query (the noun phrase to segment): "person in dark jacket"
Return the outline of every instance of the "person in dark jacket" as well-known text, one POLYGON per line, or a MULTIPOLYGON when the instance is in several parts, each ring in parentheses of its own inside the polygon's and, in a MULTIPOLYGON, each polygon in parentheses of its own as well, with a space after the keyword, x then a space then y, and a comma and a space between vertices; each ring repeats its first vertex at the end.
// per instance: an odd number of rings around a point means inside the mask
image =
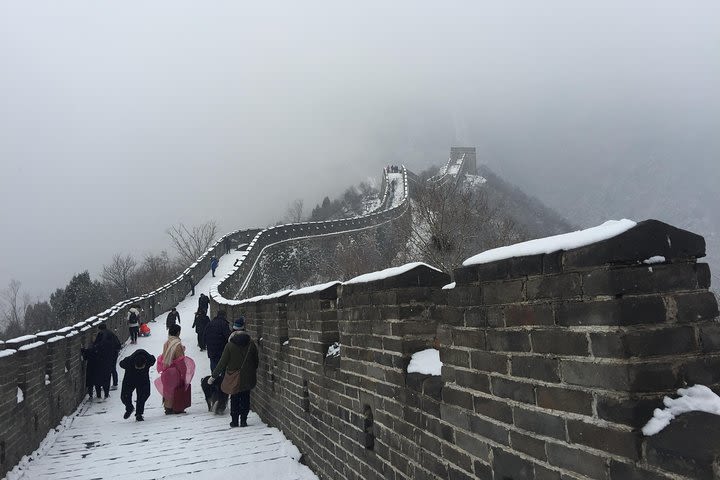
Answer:
POLYGON ((190 274, 186 274, 185 277, 185 282, 186 280, 188 286, 191 290, 191 296, 194 296, 195 290, 195 284, 193 276, 190 274))
POLYGON ((139 349, 129 356, 123 359, 120 363, 120 367, 125 369, 121 391, 121 400, 126 408, 123 418, 128 419, 134 410, 137 421, 143 421, 144 407, 146 402, 150 395, 150 388, 149 369, 156 363, 156 358, 143 349, 139 349), (132 402, 132 397, 133 391, 136 391, 136 407, 134 408, 132 402))
POLYGON ((180 324, 180 316, 175 307, 174 306, 168 314, 166 320, 166 329, 169 329, 172 325, 179 324, 180 324))
POLYGON ((220 310, 217 315, 206 327, 204 333, 204 339, 210 364, 211 371, 214 370, 222 355, 226 344, 230 335, 230 329, 226 320, 226 311, 220 310))
POLYGON ((118 386, 118 380, 117 361, 122 345, 119 339, 115 333, 109 330, 105 330, 108 332, 108 336, 111 346, 113 347, 114 355, 112 362, 111 372, 112 384, 110 388, 112 390, 116 390, 118 386))
POLYGON ((212 256, 210 263, 212 275, 212 277, 215 277, 215 272, 217 268, 219 263, 218 259, 214 256, 212 256))
POLYGON ((93 389, 98 399, 102 399, 102 391, 104 390, 105 398, 109 398, 109 391, 111 379, 112 365, 114 357, 114 349, 109 332, 105 324, 101 323, 98 327, 98 333, 93 343, 86 348, 81 348, 81 353, 83 360, 87 361, 86 368, 86 387, 89 399, 93 399, 93 389))
POLYGON ((233 331, 218 363, 213 371, 212 376, 208 383, 213 384, 222 374, 229 375, 235 372, 239 372, 239 378, 238 383, 233 391, 223 391, 230 395, 231 409, 231 420, 230 427, 246 427, 250 404, 250 393, 256 384, 256 373, 259 363, 258 349, 245 330, 245 319, 241 317, 233 323, 233 331))
POLYGON ((198 311, 202 312, 205 314, 207 314, 209 306, 209 297, 207 296, 203 293, 201 293, 198 300, 198 311))
POLYGON ((95 372, 95 377, 98 385, 103 389, 105 399, 109 397, 109 393, 113 371, 115 367, 117 357, 119 350, 119 341, 115 335, 107 329, 106 323, 101 323, 98 327, 98 333, 92 347, 95 351, 96 355, 95 360, 96 365, 95 372))
POLYGON ((195 313, 195 317, 194 322, 192 326, 196 332, 198 341, 198 345, 201 351, 205 351, 205 330, 210 321, 210 320, 206 313, 199 311, 195 313))

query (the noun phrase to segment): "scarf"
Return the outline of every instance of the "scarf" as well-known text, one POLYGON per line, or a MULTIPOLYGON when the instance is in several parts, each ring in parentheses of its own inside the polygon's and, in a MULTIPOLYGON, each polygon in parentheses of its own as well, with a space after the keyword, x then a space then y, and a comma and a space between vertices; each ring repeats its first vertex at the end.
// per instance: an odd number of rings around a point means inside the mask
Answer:
POLYGON ((181 340, 177 337, 171 336, 166 343, 163 352, 163 363, 166 367, 170 365, 173 361, 175 354, 176 349, 181 345, 181 340))

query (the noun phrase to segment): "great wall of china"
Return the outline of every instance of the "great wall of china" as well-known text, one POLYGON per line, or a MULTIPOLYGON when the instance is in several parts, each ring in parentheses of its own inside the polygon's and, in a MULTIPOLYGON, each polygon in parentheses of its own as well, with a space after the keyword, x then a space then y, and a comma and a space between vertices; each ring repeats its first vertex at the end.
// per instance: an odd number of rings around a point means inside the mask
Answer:
MULTIPOLYGON (((676 388, 700 383, 720 392, 720 328, 716 298, 709 292, 710 272, 706 264, 696 262, 706 254, 703 237, 649 219, 615 238, 572 250, 509 259, 457 269, 455 289, 443 289, 450 277, 432 268, 418 264, 400 274, 369 283, 332 283, 325 287, 241 300, 258 260, 268 248, 281 242, 374 228, 409 214, 408 190, 417 177, 403 169, 401 186, 384 175, 384 200, 378 210, 356 218, 324 222, 310 222, 228 233, 232 243, 250 243, 243 261, 211 290, 211 311, 226 309, 230 319, 244 313, 261 353, 261 367, 252 407, 267 424, 277 427, 303 452, 306 463, 322 478, 343 479, 405 478, 558 479, 604 479, 608 480, 720 478, 720 417, 703 413, 685 414, 656 436, 644 437, 638 429, 676 388), (429 347, 438 347, 443 365, 441 377, 406 373, 411 354, 429 347), (341 344, 340 356, 326 357, 327 348, 336 341, 341 344), (387 202, 399 185, 403 189, 400 202, 387 202), (648 266, 643 259, 664 256, 664 262, 648 266)), ((0 465, 3 474, 38 446, 47 433, 76 409, 84 397, 84 368, 78 351, 94 339, 93 327, 103 321, 126 337, 125 314, 131 305, 139 304, 152 318, 171 308, 189 293, 186 275, 199 276, 208 270, 210 256, 224 254, 222 238, 174 281, 156 291, 126 301, 64 329, 11 340, 0 345, 0 465)), ((472 173, 474 152, 454 150, 446 168, 472 173)))

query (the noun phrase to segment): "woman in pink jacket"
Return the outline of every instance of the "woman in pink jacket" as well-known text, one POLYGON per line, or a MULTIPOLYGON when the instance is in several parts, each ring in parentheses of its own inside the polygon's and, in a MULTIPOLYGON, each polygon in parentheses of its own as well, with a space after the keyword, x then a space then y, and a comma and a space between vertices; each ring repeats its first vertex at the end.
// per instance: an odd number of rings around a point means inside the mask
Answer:
POLYGON ((195 370, 195 362, 189 357, 185 356, 185 348, 179 337, 181 329, 180 325, 174 324, 169 329, 169 336, 163 347, 163 353, 158 357, 157 370, 160 375, 154 382, 157 389, 162 396, 166 414, 173 414, 184 413, 185 409, 190 406, 191 390, 191 383, 195 370))

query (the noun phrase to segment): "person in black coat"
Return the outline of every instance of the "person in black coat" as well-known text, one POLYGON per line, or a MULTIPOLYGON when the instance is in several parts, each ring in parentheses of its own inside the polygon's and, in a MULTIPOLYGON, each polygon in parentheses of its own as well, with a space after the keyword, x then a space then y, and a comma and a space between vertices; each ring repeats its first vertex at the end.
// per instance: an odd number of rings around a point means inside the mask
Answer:
POLYGON ((144 421, 143 415, 145 403, 150 395, 150 388, 149 369, 156 363, 156 358, 143 349, 139 349, 129 356, 123 359, 120 363, 120 367, 125 369, 121 391, 121 400, 126 408, 124 418, 127 419, 135 411, 136 421, 144 421), (134 408, 132 402, 132 397, 133 391, 136 391, 136 407, 134 408))
POLYGON ((209 306, 209 297, 207 296, 203 293, 201 293, 198 300, 198 311, 202 312, 205 314, 207 314, 209 306))
POLYGON ((97 396, 100 398, 99 389, 102 388, 105 398, 109 398, 109 393, 112 375, 115 365, 119 348, 119 340, 112 332, 108 330, 105 323, 101 323, 98 327, 98 333, 94 342, 91 348, 94 350, 94 366, 93 371, 97 396))
POLYGON ((180 316, 175 307, 173 307, 166 317, 166 329, 169 329, 171 326, 176 324, 180 324, 180 316))
POLYGON ((226 320, 226 313, 222 309, 213 320, 206 326, 204 333, 204 339, 207 350, 207 354, 210 361, 211 371, 214 370, 221 357, 231 332, 228 324, 226 320))
POLYGON ((108 334, 108 338, 111 345, 113 349, 114 355, 111 365, 111 372, 112 384, 110 388, 112 390, 116 390, 118 386, 118 382, 117 361, 122 345, 119 339, 115 333, 109 330, 106 330, 108 334))
POLYGON ((92 345, 88 348, 81 348, 81 354, 84 361, 86 361, 86 378, 85 385, 89 400, 92 400, 93 396, 93 391, 94 389, 99 400, 101 397, 101 382, 99 374, 98 357, 97 353, 94 347, 92 345))
POLYGON ((195 319, 192 328, 194 328, 196 332, 198 341, 198 345, 201 351, 204 351, 206 346, 205 343, 205 330, 207 326, 210 322, 210 320, 206 313, 199 311, 195 313, 195 319))

